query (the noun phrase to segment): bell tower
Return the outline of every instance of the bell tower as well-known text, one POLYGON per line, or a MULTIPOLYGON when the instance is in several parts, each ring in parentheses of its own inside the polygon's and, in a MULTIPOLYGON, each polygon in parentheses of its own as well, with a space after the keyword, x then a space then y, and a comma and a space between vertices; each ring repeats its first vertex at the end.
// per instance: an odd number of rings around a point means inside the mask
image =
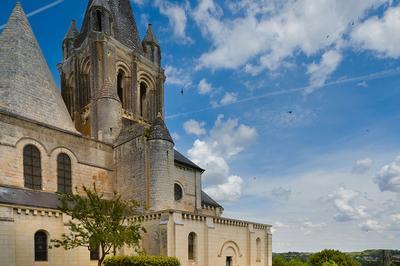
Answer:
POLYGON ((149 128, 159 113, 164 117, 164 84, 165 78, 164 71, 161 67, 161 49, 150 24, 144 39, 140 39, 135 20, 129 0, 89 0, 81 30, 77 30, 74 20, 63 42, 63 60, 59 67, 61 75, 62 96, 78 131, 85 135, 98 140, 112 143, 119 135, 124 126, 140 123, 149 128))

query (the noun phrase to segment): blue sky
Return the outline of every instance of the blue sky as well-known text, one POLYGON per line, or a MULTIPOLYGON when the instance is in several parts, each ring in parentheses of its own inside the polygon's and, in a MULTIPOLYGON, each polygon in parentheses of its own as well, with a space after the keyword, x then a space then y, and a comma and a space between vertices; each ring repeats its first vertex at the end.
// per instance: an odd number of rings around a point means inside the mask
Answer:
MULTIPOLYGON (((207 170, 203 178, 203 188, 224 204, 226 216, 272 224, 274 228, 274 251, 313 251, 325 248, 334 248, 348 251, 372 248, 398 248, 400 244, 400 111, 400 1, 368 0, 338 0, 334 1, 290 0, 271 1, 251 0, 223 1, 209 0, 187 1, 158 1, 134 0, 132 4, 141 36, 145 33, 147 23, 151 22, 162 47, 163 65, 166 71, 166 110, 167 124, 176 141, 177 148, 207 170)), ((56 65, 61 61, 61 42, 73 18, 81 25, 86 2, 81 0, 21 0, 26 13, 34 12, 29 19, 57 83, 59 79, 56 65)), ((0 12, 0 25, 5 24, 14 4, 15 0, 3 0, 0 12)))

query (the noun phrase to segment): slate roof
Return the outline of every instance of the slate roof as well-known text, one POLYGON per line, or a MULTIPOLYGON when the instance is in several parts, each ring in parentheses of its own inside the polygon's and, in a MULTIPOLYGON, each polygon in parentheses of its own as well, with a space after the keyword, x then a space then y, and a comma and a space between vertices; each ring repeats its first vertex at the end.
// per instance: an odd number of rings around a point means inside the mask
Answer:
POLYGON ((44 124, 75 133, 77 133, 60 93, 57 89, 47 64, 26 16, 20 4, 18 2, 0 36, 0 109, 9 113, 14 114, 44 124))
POLYGON ((150 129, 149 140, 155 140, 157 139, 169 141, 169 142, 174 143, 172 138, 167 127, 164 122, 161 116, 159 115, 154 121, 150 129))
MULTIPOLYGON (((53 209, 57 209, 59 205, 58 195, 54 193, 45 192, 41 191, 37 191, 19 188, 3 187, 0 186, 0 204, 13 205, 32 207, 40 208, 53 209)), ((220 205, 203 191, 202 192, 202 204, 222 208, 222 206, 220 205)))
POLYGON ((0 204, 15 205, 19 205, 23 206, 43 208, 54 209, 58 209, 59 203, 58 196, 54 193, 30 190, 25 189, 4 187, 0 187, 0 204))
MULTIPOLYGON (((142 53, 142 48, 139 34, 135 20, 132 10, 131 4, 129 0, 101 0, 101 2, 107 2, 110 10, 113 21, 113 32, 114 38, 124 45, 137 52, 142 53)), ((75 43, 75 47, 80 47, 86 37, 89 30, 89 17, 90 19, 89 11, 93 2, 99 0, 89 0, 83 23, 80 34, 75 43)))
POLYGON ((94 6, 101 7, 102 7, 109 11, 110 11, 110 7, 107 1, 108 0, 93 0, 91 3, 91 7, 96 7, 94 6))
POLYGON ((223 208, 222 206, 213 199, 206 193, 203 190, 202 193, 202 204, 211 206, 216 207, 223 208))
POLYGON ((204 172, 204 169, 203 169, 194 163, 186 157, 176 150, 174 150, 174 160, 177 162, 185 165, 196 169, 201 171, 204 172))

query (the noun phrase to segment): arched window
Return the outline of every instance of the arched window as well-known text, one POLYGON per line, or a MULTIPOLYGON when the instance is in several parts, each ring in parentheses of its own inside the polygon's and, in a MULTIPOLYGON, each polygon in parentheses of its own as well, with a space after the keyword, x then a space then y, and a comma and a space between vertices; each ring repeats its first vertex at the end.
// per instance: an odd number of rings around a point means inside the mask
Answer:
POLYGON ((174 186, 174 195, 175 201, 178 201, 182 199, 183 195, 183 190, 181 186, 179 184, 175 183, 174 186))
POLYGON ((85 107, 90 103, 91 93, 90 73, 91 71, 90 59, 86 58, 82 63, 81 67, 81 71, 79 87, 79 107, 80 109, 85 107))
POLYGON ((102 14, 98 9, 96 12, 96 22, 97 24, 96 31, 102 32, 103 31, 102 18, 102 14))
POLYGON ((41 157, 40 152, 35 146, 31 145, 24 146, 23 155, 24 178, 24 186, 27 188, 33 189, 40 190, 42 189, 42 185, 41 162, 41 157))
POLYGON ((34 238, 34 247, 35 257, 35 261, 47 261, 48 259, 48 249, 47 234, 43 231, 39 231, 35 233, 34 238))
POLYGON ((147 86, 144 82, 140 83, 140 114, 143 118, 147 118, 147 114, 146 116, 147 110, 146 100, 147 94, 147 86))
POLYGON ((256 252, 257 257, 255 258, 257 258, 257 262, 260 262, 261 260, 261 240, 262 239, 258 238, 256 240, 256 250, 257 254, 256 252))
POLYGON ((194 261, 197 259, 197 235, 193 232, 191 232, 188 237, 188 259, 194 261))
POLYGON ((71 165, 71 161, 68 155, 62 153, 58 155, 57 162, 57 178, 58 190, 56 190, 60 193, 71 193, 72 191, 72 182, 71 165))
POLYGON ((124 90, 124 86, 125 74, 121 69, 118 73, 117 80, 117 90, 118 96, 122 104, 123 108, 125 108, 124 90))

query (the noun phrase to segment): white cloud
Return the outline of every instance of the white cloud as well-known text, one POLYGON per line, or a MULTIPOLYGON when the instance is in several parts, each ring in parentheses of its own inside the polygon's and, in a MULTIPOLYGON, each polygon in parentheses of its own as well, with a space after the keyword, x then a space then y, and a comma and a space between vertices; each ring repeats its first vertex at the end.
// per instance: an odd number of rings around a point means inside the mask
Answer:
POLYGON ((204 95, 210 93, 213 89, 210 83, 208 83, 206 79, 203 79, 199 82, 198 89, 199 94, 204 95))
POLYGON ((380 231, 384 229, 385 227, 378 222, 378 221, 370 219, 369 219, 364 222, 365 223, 360 224, 360 228, 364 231, 368 232, 371 231, 380 231))
POLYGON ((281 187, 278 187, 271 190, 271 196, 275 198, 276 199, 284 201, 288 201, 291 196, 292 192, 290 189, 286 189, 281 187))
POLYGON ((216 69, 222 68, 233 69, 244 67, 247 72, 254 75, 258 74, 264 70, 274 70, 286 65, 300 52, 309 57, 319 56, 322 52, 323 56, 320 62, 321 70, 309 71, 311 75, 311 84, 314 89, 324 83, 330 73, 334 71, 341 61, 340 49, 345 45, 345 38, 352 27, 352 23, 364 17, 368 10, 388 1, 385 0, 349 0, 327 1, 304 0, 268 1, 240 1, 236 4, 229 4, 230 9, 234 11, 235 17, 230 19, 224 16, 224 10, 212 0, 201 0, 193 12, 193 17, 200 28, 204 37, 210 39, 212 43, 212 48, 201 56, 198 63, 198 67, 216 69))
POLYGON ((205 122, 199 122, 195 120, 191 119, 187 121, 186 121, 183 126, 186 133, 194 135, 199 136, 206 134, 206 131, 204 127, 205 126, 205 122))
POLYGON ((205 188, 206 193, 207 193, 214 196, 213 197, 217 200, 226 201, 235 201, 239 199, 241 195, 241 191, 243 182, 242 178, 238 176, 229 176, 226 183, 221 184, 205 188))
POLYGON ((354 46, 359 47, 363 49, 376 51, 380 56, 398 58, 400 55, 400 6, 390 8, 387 10, 382 18, 376 17, 369 18, 356 28, 351 35, 354 46))
POLYGON ((358 160, 354 166, 353 167, 352 172, 355 174, 363 174, 367 172, 367 171, 371 169, 373 162, 370 158, 366 158, 364 159, 358 160))
POLYGON ((169 65, 165 67, 166 83, 166 84, 173 85, 181 86, 185 88, 191 85, 191 78, 190 74, 182 69, 179 69, 169 65))
POLYGON ((357 83, 357 86, 364 87, 364 88, 368 88, 369 86, 367 82, 366 81, 362 81, 362 82, 357 83))
POLYGON ((219 115, 213 127, 203 140, 197 139, 193 144, 192 148, 188 150, 188 154, 191 160, 207 170, 203 175, 203 184, 207 192, 216 199, 223 201, 231 201, 236 200, 240 197, 243 183, 240 176, 230 174, 229 160, 240 153, 248 145, 256 138, 257 134, 255 129, 239 123, 237 119, 230 119, 224 120, 224 115, 219 115))
POLYGON ((318 231, 327 226, 327 224, 325 223, 314 223, 308 220, 303 222, 300 225, 300 231, 303 232, 304 235, 309 235, 316 230, 318 231))
POLYGON ((238 94, 236 93, 230 92, 226 92, 222 99, 221 98, 220 105, 228 105, 236 102, 237 100, 238 94))
POLYGON ((376 177, 375 181, 378 185, 381 191, 388 191, 400 193, 400 156, 398 156, 393 162, 389 164, 382 167, 378 173, 376 177))
POLYGON ((357 207, 355 201, 360 197, 360 192, 356 191, 340 186, 338 190, 332 195, 329 196, 337 212, 334 216, 334 219, 339 222, 343 222, 363 218, 367 216, 365 211, 366 207, 361 205, 357 207))
POLYGON ((160 13, 168 17, 169 23, 173 31, 174 36, 179 40, 183 41, 186 43, 193 43, 193 40, 187 36, 186 32, 187 22, 187 17, 185 8, 179 5, 171 3, 167 1, 163 0, 155 0, 155 5, 160 9, 160 13))
POLYGON ((171 135, 174 141, 180 140, 181 137, 177 132, 173 132, 171 135))
POLYGON ((392 221, 396 222, 400 222, 400 213, 395 214, 391 215, 392 221))
POLYGON ((340 52, 333 50, 324 53, 319 64, 313 63, 308 66, 308 70, 307 72, 310 76, 310 82, 309 87, 305 91, 306 93, 310 93, 319 88, 325 85, 325 83, 331 73, 336 70, 337 67, 340 63, 342 59, 342 56, 340 52))

